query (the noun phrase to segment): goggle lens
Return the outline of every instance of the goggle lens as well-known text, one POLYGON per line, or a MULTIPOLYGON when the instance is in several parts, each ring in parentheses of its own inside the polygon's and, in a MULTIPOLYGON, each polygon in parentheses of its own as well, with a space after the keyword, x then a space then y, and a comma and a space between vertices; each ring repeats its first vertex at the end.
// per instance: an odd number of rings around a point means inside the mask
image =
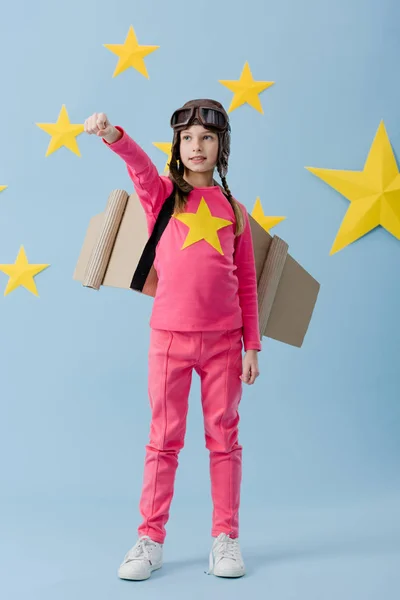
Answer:
MULTIPOLYGON (((227 122, 225 116, 221 111, 212 108, 200 107, 198 109, 199 119, 204 126, 214 127, 219 129, 223 129, 227 126, 227 122)), ((197 110, 189 107, 188 109, 179 109, 172 115, 171 122, 171 127, 177 127, 187 125, 197 110)))
POLYGON ((199 108, 200 112, 203 123, 208 125, 213 126, 220 128, 224 127, 226 124, 226 120, 223 114, 219 111, 209 108, 199 108))
POLYGON ((189 121, 191 117, 192 113, 192 109, 180 109, 182 110, 177 110, 173 115, 171 121, 172 128, 173 127, 181 125, 186 125, 189 121))

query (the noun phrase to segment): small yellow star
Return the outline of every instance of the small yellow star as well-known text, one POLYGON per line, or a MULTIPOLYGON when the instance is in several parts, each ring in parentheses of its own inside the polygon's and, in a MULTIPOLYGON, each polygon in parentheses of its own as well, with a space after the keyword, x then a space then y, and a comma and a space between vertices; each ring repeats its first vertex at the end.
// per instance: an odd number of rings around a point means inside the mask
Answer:
POLYGON ((287 217, 278 217, 266 216, 264 213, 261 202, 259 197, 257 197, 252 213, 252 217, 268 232, 275 226, 285 219, 287 217))
POLYGON ((4 191, 8 186, 6 185, 1 185, 0 188, 0 192, 4 191))
POLYGON ((153 142, 153 145, 162 151, 168 156, 166 164, 164 170, 164 172, 168 171, 169 164, 171 159, 172 147, 172 143, 167 142, 161 143, 153 142))
POLYGON ((27 258, 23 245, 21 246, 16 260, 14 264, 0 264, 0 270, 10 277, 4 293, 4 296, 13 291, 18 287, 22 286, 35 295, 38 296, 37 289, 33 277, 40 272, 49 266, 48 264, 29 264, 27 258))
POLYGON ((260 93, 274 84, 274 82, 262 81, 254 81, 248 62, 246 62, 243 69, 239 80, 219 80, 219 82, 233 92, 234 92, 234 96, 228 111, 229 113, 247 102, 252 107, 263 114, 263 110, 259 96, 260 93))
POLYGON ((134 68, 145 77, 149 79, 149 77, 144 60, 144 57, 155 51, 160 46, 151 46, 139 45, 137 39, 133 26, 131 24, 126 38, 124 44, 104 44, 104 46, 119 57, 119 59, 113 75, 114 78, 130 67, 134 68))
POLYGON ((400 174, 392 148, 383 121, 381 121, 369 151, 363 171, 339 170, 305 167, 310 171, 348 199, 350 203, 330 252, 330 256, 352 243, 380 225, 395 237, 400 240, 400 174))
POLYGON ((63 146, 70 150, 78 156, 81 156, 76 140, 76 136, 80 134, 84 131, 84 124, 70 124, 69 117, 65 105, 62 106, 56 123, 35 123, 38 127, 47 133, 52 136, 45 156, 48 156, 63 146))
POLYGON ((198 209, 196 213, 182 213, 173 216, 187 225, 190 229, 181 250, 201 240, 205 240, 207 242, 221 254, 223 255, 222 249, 217 232, 218 230, 233 224, 232 221, 212 216, 209 207, 202 196, 198 209))

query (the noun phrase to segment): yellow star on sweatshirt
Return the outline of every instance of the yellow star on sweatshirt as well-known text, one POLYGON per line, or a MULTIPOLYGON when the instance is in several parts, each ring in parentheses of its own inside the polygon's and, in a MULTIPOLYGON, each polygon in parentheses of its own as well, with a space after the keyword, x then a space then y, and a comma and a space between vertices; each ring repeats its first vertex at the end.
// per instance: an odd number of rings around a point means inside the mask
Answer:
POLYGON ((181 250, 201 240, 205 240, 223 256, 223 253, 217 232, 223 228, 233 224, 232 221, 217 217, 212 216, 208 205, 202 196, 198 209, 196 213, 183 213, 172 216, 184 223, 190 228, 181 250))
POLYGON ((38 296, 37 289, 33 277, 40 272, 49 266, 48 264, 29 264, 23 245, 21 246, 16 260, 14 264, 0 264, 0 270, 10 277, 3 296, 5 296, 16 289, 17 287, 22 286, 35 295, 38 296))

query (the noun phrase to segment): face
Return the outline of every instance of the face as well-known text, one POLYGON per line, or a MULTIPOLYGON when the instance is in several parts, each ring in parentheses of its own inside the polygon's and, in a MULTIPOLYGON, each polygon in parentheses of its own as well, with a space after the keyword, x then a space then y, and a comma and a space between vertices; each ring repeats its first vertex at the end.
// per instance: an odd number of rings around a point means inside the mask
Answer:
POLYGON ((216 167, 218 156, 219 141, 217 133, 212 132, 200 125, 194 125, 181 132, 180 137, 180 154, 181 160, 185 167, 191 171, 201 173, 212 170, 216 167))

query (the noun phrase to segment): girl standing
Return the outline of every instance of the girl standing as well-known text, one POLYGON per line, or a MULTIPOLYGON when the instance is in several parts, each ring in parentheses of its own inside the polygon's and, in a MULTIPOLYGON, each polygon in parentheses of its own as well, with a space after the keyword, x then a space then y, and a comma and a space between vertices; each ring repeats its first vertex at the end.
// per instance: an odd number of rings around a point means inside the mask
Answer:
POLYGON ((150 234, 165 200, 174 194, 174 212, 157 245, 154 265, 159 279, 150 321, 148 388, 152 416, 145 460, 140 509, 142 521, 138 529, 138 540, 125 556, 117 574, 124 579, 140 580, 149 578, 152 571, 163 566, 163 546, 172 498, 179 453, 184 444, 189 395, 193 368, 200 377, 206 446, 209 451, 211 488, 213 505, 212 532, 213 540, 209 560, 209 573, 224 577, 240 577, 246 572, 239 545, 239 511, 242 470, 242 447, 238 441, 239 407, 242 394, 242 382, 252 385, 258 375, 258 353, 261 349, 259 329, 256 273, 250 224, 245 206, 233 198, 226 181, 230 148, 230 127, 228 115, 221 104, 212 100, 191 100, 172 114, 173 139, 169 175, 161 176, 148 156, 122 127, 111 125, 105 113, 95 113, 85 121, 84 130, 101 137, 105 145, 124 160, 145 213, 150 234), (214 181, 215 168, 221 177, 222 187, 214 181))

